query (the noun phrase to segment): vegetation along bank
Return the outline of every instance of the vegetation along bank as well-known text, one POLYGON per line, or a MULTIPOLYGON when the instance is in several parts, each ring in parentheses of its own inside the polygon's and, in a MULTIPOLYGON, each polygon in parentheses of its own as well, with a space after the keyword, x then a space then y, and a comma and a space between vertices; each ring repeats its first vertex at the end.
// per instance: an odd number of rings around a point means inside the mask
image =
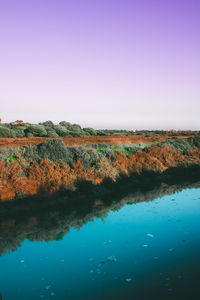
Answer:
POLYGON ((105 143, 99 144, 92 143, 76 145, 66 145, 62 139, 58 138, 48 138, 44 142, 33 144, 26 144, 18 146, 0 148, 0 201, 14 200, 36 195, 43 195, 50 196, 67 191, 74 191, 78 189, 80 182, 87 182, 99 187, 104 185, 105 181, 109 179, 113 183, 120 182, 121 177, 133 178, 133 186, 135 177, 143 180, 145 173, 147 178, 153 174, 164 176, 171 170, 180 169, 185 171, 200 167, 200 138, 199 133, 191 133, 191 132, 182 138, 174 136, 172 139, 167 135, 164 140, 162 133, 160 139, 152 139, 147 142, 143 138, 143 142, 122 144, 116 143, 105 143))

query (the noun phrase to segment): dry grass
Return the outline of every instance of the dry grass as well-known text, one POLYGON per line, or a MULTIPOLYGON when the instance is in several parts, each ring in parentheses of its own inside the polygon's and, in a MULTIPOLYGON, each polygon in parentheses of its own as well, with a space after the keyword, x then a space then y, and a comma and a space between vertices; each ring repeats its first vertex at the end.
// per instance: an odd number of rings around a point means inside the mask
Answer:
MULTIPOLYGON (((163 142, 172 137, 168 135, 156 134, 150 134, 150 136, 145 136, 145 134, 139 135, 132 135, 118 134, 114 134, 116 135, 106 136, 95 136, 73 137, 56 137, 62 139, 66 146, 69 145, 73 145, 73 146, 77 145, 92 144, 110 144, 114 145, 127 144, 140 144, 144 143, 149 144, 153 142, 163 142)), ((52 139, 52 136, 51 138, 43 137, 27 137, 25 138, 0 138, 0 148, 9 147, 20 147, 26 145, 31 145, 33 146, 37 144, 45 142, 48 139, 52 139)), ((188 136, 179 136, 176 138, 183 139, 188 138, 188 136)))
POLYGON ((10 200, 24 196, 45 193, 52 194, 62 189, 69 189, 74 188, 78 180, 84 180, 89 181, 95 184, 99 184, 106 178, 110 178, 114 181, 118 178, 120 174, 125 174, 129 175, 133 173, 141 174, 144 171, 151 171, 161 173, 171 167, 186 167, 189 165, 200 164, 200 149, 196 148, 191 150, 187 150, 184 154, 180 151, 174 150, 170 148, 154 146, 146 149, 143 151, 139 151, 127 156, 119 150, 115 151, 115 159, 107 161, 103 159, 98 169, 94 167, 87 170, 84 169, 83 166, 79 160, 75 162, 72 167, 57 162, 50 162, 46 159, 45 159, 39 163, 34 161, 29 165, 24 164, 18 160, 11 162, 0 161, 0 200, 10 200))

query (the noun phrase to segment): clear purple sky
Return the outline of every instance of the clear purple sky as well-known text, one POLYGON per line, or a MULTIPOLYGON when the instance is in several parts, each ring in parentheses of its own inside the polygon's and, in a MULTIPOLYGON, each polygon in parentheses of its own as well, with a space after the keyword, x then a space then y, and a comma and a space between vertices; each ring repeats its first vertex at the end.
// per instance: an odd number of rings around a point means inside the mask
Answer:
POLYGON ((150 128, 200 129, 199 115, 200 111, 200 0, 5 0, 1 0, 0 8, 0 116, 4 122, 20 119, 32 122, 38 122, 50 119, 56 122, 64 120, 96 128, 122 128, 133 129, 150 128))

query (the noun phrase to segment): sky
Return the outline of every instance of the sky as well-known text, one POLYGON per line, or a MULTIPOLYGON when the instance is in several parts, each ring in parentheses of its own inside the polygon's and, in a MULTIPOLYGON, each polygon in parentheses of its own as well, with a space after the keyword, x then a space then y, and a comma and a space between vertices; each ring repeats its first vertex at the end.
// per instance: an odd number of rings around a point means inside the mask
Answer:
POLYGON ((95 128, 150 129, 200 129, 199 115, 200 107, 200 0, 28 0, 0 0, 0 116, 3 122, 9 122, 20 119, 34 123, 51 120, 57 123, 63 120, 95 128))

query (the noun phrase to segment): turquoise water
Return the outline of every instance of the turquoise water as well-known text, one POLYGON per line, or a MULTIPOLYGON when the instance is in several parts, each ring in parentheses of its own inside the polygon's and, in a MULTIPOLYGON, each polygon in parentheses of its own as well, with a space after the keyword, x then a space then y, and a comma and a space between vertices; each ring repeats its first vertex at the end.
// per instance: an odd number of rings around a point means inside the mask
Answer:
POLYGON ((200 299, 199 279, 200 275, 200 189, 192 188, 175 194, 162 197, 150 202, 143 202, 124 206, 117 211, 110 211, 104 219, 96 218, 83 226, 78 230, 71 228, 62 240, 46 242, 25 240, 14 252, 5 252, 0 258, 0 290, 2 294, 3 300, 28 300, 39 299, 82 300, 87 299, 91 300, 110 299, 200 299))

